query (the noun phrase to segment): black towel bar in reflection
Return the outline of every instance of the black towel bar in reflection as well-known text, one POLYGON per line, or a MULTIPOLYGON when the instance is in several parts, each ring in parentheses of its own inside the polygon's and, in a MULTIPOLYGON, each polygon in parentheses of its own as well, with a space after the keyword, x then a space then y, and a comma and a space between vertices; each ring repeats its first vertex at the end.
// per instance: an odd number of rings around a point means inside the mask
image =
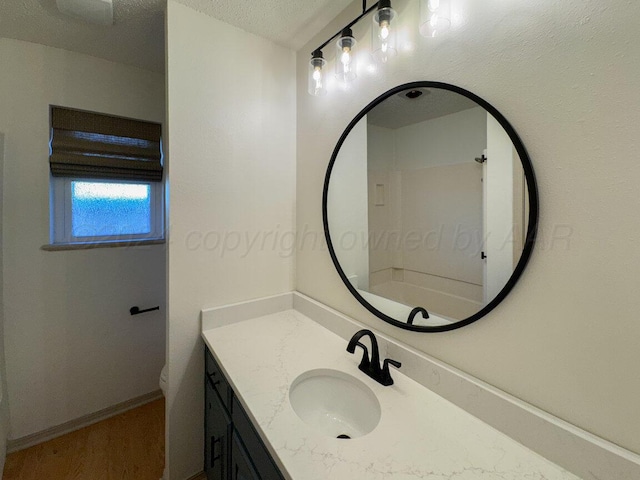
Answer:
POLYGON ((130 313, 132 316, 152 311, 158 310, 161 308, 158 306, 142 310, 137 306, 134 306, 130 308, 130 313))

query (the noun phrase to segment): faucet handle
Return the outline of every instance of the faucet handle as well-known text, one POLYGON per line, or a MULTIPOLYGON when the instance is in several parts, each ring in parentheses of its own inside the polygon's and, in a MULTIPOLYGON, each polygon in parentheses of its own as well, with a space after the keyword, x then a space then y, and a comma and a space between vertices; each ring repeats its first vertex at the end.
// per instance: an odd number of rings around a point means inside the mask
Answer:
POLYGON ((392 359, 386 358, 383 363, 383 367, 381 375, 381 379, 380 383, 386 386, 392 385, 394 383, 391 377, 389 368, 389 364, 390 364, 397 368, 401 368, 401 362, 392 359))
POLYGON ((362 343, 359 340, 354 343, 350 343, 346 350, 350 353, 355 353, 355 347, 358 346, 363 349, 363 355, 359 367, 360 370, 366 372, 370 369, 370 365, 369 354, 367 347, 362 343))
POLYGON ((367 347, 362 343, 358 341, 357 343, 355 344, 363 349, 363 356, 360 363, 359 368, 361 370, 370 368, 370 364, 369 353, 367 347))

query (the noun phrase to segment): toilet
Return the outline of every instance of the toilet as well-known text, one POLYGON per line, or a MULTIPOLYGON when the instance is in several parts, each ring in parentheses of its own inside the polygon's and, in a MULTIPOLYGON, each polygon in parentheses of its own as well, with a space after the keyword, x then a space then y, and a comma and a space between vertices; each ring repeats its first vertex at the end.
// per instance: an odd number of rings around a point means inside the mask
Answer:
MULTIPOLYGON (((167 365, 165 364, 162 369, 161 372, 159 380, 159 386, 161 390, 164 397, 166 398, 167 376, 167 365)), ((159 480, 165 480, 168 476, 168 472, 167 474, 166 466, 163 472, 163 477, 159 480)))
POLYGON ((165 364, 162 369, 161 372, 159 380, 159 386, 162 392, 163 396, 167 397, 166 396, 167 378, 167 365, 165 364))

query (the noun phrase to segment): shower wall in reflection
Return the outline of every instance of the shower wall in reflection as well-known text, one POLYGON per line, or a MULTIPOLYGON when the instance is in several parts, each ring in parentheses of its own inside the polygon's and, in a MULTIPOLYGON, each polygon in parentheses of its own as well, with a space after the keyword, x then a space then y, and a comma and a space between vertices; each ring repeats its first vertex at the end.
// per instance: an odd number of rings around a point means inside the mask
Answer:
POLYGON ((483 298, 482 222, 483 214, 482 165, 473 160, 485 151, 487 143, 486 129, 487 117, 485 110, 478 107, 393 129, 375 125, 368 121, 368 191, 370 288, 371 292, 407 305, 424 305, 428 310, 450 318, 466 318, 481 309, 483 298))

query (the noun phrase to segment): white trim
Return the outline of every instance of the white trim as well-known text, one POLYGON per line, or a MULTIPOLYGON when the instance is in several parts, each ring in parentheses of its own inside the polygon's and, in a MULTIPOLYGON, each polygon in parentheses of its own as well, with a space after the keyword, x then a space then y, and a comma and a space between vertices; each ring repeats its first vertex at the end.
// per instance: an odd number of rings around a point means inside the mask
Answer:
POLYGON ((207 480, 206 474, 203 472, 201 472, 193 476, 186 480, 207 480))
POLYGON ((286 293, 237 303, 223 306, 205 309, 201 310, 201 330, 203 331, 242 321, 261 316, 288 310, 294 308, 293 303, 293 292, 286 293))
POLYGON ((154 401, 163 397, 161 390, 157 390, 98 411, 33 434, 16 439, 8 440, 7 447, 7 453, 16 452, 47 441, 115 416, 130 410, 154 401))
POLYGON ((102 248, 113 248, 136 247, 154 245, 162 245, 167 242, 163 239, 151 239, 147 240, 133 240, 109 242, 92 242, 80 243, 58 244, 47 244, 40 247, 43 251, 59 251, 82 250, 102 248))

